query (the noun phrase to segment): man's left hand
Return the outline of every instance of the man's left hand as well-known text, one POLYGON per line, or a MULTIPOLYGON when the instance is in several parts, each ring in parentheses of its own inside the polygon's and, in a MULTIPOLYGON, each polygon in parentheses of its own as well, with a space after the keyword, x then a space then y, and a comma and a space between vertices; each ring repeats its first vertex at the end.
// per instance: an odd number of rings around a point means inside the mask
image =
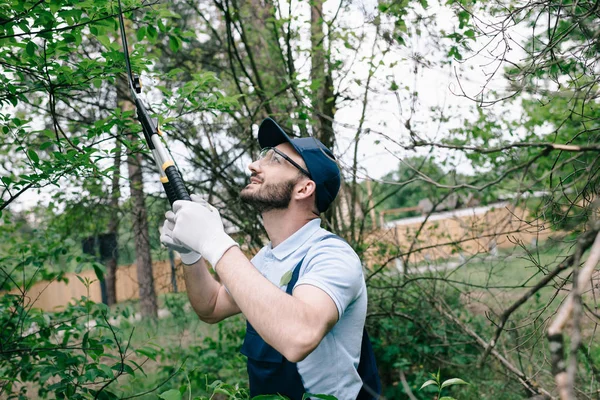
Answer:
POLYGON ((199 201, 195 199, 192 201, 176 201, 173 205, 173 211, 175 214, 175 223, 172 233, 172 237, 183 244, 187 247, 201 254, 214 268, 225 252, 230 248, 238 245, 230 236, 225 233, 222 221, 218 210, 205 201, 199 201))

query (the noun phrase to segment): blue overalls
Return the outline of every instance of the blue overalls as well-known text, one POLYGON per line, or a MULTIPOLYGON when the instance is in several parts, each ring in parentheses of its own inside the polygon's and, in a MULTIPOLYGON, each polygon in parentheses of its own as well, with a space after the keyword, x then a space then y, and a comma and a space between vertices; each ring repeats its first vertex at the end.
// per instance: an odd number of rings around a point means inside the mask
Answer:
MULTIPOLYGON (((246 335, 240 352, 248 357, 247 368, 249 376, 250 390, 251 397, 269 394, 283 394, 292 400, 301 400, 305 390, 295 362, 290 362, 277 351, 263 340, 248 321, 246 335)), ((377 399, 381 391, 381 385, 370 340, 364 328, 361 346, 361 355, 357 371, 363 381, 363 386, 356 400, 368 400, 377 399)), ((295 268, 290 281, 287 286, 286 293, 290 296, 298 279, 303 258, 295 268)), ((323 238, 336 235, 328 235, 323 238)))

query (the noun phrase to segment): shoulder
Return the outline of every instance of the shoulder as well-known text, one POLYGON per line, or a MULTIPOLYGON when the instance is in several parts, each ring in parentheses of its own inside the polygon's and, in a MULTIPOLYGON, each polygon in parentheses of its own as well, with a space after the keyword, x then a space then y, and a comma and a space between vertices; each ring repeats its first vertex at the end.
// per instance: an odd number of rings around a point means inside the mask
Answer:
POLYGON ((354 259, 360 263, 360 259, 354 250, 346 240, 339 236, 323 229, 321 229, 312 242, 308 251, 307 256, 311 253, 317 254, 322 253, 330 253, 332 252, 340 256, 343 256, 354 259))
POLYGON ((362 271, 362 264, 358 256, 354 250, 344 239, 325 230, 321 229, 315 237, 310 241, 306 255, 305 264, 309 270, 313 263, 323 263, 329 265, 336 265, 345 269, 357 269, 362 271))
POLYGON ((346 308, 365 292, 365 285, 362 264, 357 254, 348 243, 338 237, 331 236, 330 232, 324 231, 324 233, 312 238, 305 258, 302 267, 297 285, 309 284, 323 290, 334 302, 338 310, 338 317, 344 315, 346 308))

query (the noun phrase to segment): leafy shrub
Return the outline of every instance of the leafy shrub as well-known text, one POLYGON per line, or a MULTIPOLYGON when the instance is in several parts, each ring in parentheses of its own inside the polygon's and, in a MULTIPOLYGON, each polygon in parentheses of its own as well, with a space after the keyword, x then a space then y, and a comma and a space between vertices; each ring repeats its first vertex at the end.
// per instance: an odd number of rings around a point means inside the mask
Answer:
POLYGON ((426 299, 431 295, 443 300, 455 313, 469 320, 470 326, 476 326, 479 332, 491 332, 491 328, 484 317, 470 314, 461 302, 459 291, 440 285, 410 284, 403 285, 402 277, 381 276, 373 278, 370 282, 369 292, 370 316, 367 321, 367 326, 374 348, 384 391, 383 395, 388 399, 407 398, 401 375, 405 375, 406 383, 415 397, 421 399, 432 399, 431 395, 417 390, 429 377, 428 371, 440 369, 442 376, 460 376, 479 385, 471 385, 453 389, 454 395, 462 400, 499 399, 522 399, 522 388, 515 382, 508 381, 505 376, 498 376, 497 365, 491 360, 481 368, 476 365, 482 350, 476 344, 472 338, 465 334, 453 323, 443 318, 439 313, 426 299))
POLYGON ((52 313, 24 307, 24 296, 4 294, 0 300, 0 397, 23 399, 32 397, 31 388, 37 388, 37 396, 43 398, 51 397, 69 399, 79 399, 94 398, 105 399, 118 398, 107 386, 123 376, 143 372, 142 368, 134 361, 129 359, 128 354, 133 350, 126 344, 127 334, 111 323, 110 311, 104 304, 97 304, 83 297, 63 311, 52 313))
MULTIPOLYGON (((211 384, 218 382, 231 387, 248 387, 248 378, 246 370, 246 358, 239 353, 245 333, 245 321, 240 315, 223 321, 216 325, 217 331, 214 336, 205 336, 200 344, 192 344, 186 347, 173 347, 164 350, 164 359, 173 361, 180 360, 185 360, 185 377, 182 373, 174 377, 174 383, 184 384, 189 380, 196 389, 207 395, 213 391, 211 384)), ((162 368, 165 375, 174 374, 176 366, 171 363, 166 363, 162 368)))

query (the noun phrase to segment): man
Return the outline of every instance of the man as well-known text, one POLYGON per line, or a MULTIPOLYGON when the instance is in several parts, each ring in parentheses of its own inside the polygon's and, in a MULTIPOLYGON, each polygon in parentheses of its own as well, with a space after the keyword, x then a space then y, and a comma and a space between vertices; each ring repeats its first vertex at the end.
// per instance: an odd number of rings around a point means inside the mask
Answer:
POLYGON ((167 216, 161 235, 162 242, 181 253, 185 274, 188 297, 195 311, 204 322, 214 323, 240 312, 248 319, 247 332, 241 352, 247 356, 251 395, 282 393, 294 400, 301 399, 304 393, 333 395, 341 400, 374 398, 380 389, 374 358, 368 337, 363 336, 367 304, 366 288, 360 260, 350 246, 344 241, 320 227, 319 214, 327 209, 336 196, 340 186, 340 173, 331 151, 315 138, 290 139, 272 119, 266 118, 259 128, 258 138, 262 151, 259 159, 248 165, 251 172, 250 182, 241 192, 241 198, 256 208, 261 214, 270 241, 250 262, 234 241, 224 231, 220 216, 216 209, 196 196, 190 201, 176 201, 167 216), (220 283, 210 274, 204 261, 210 262, 220 279, 220 283))

